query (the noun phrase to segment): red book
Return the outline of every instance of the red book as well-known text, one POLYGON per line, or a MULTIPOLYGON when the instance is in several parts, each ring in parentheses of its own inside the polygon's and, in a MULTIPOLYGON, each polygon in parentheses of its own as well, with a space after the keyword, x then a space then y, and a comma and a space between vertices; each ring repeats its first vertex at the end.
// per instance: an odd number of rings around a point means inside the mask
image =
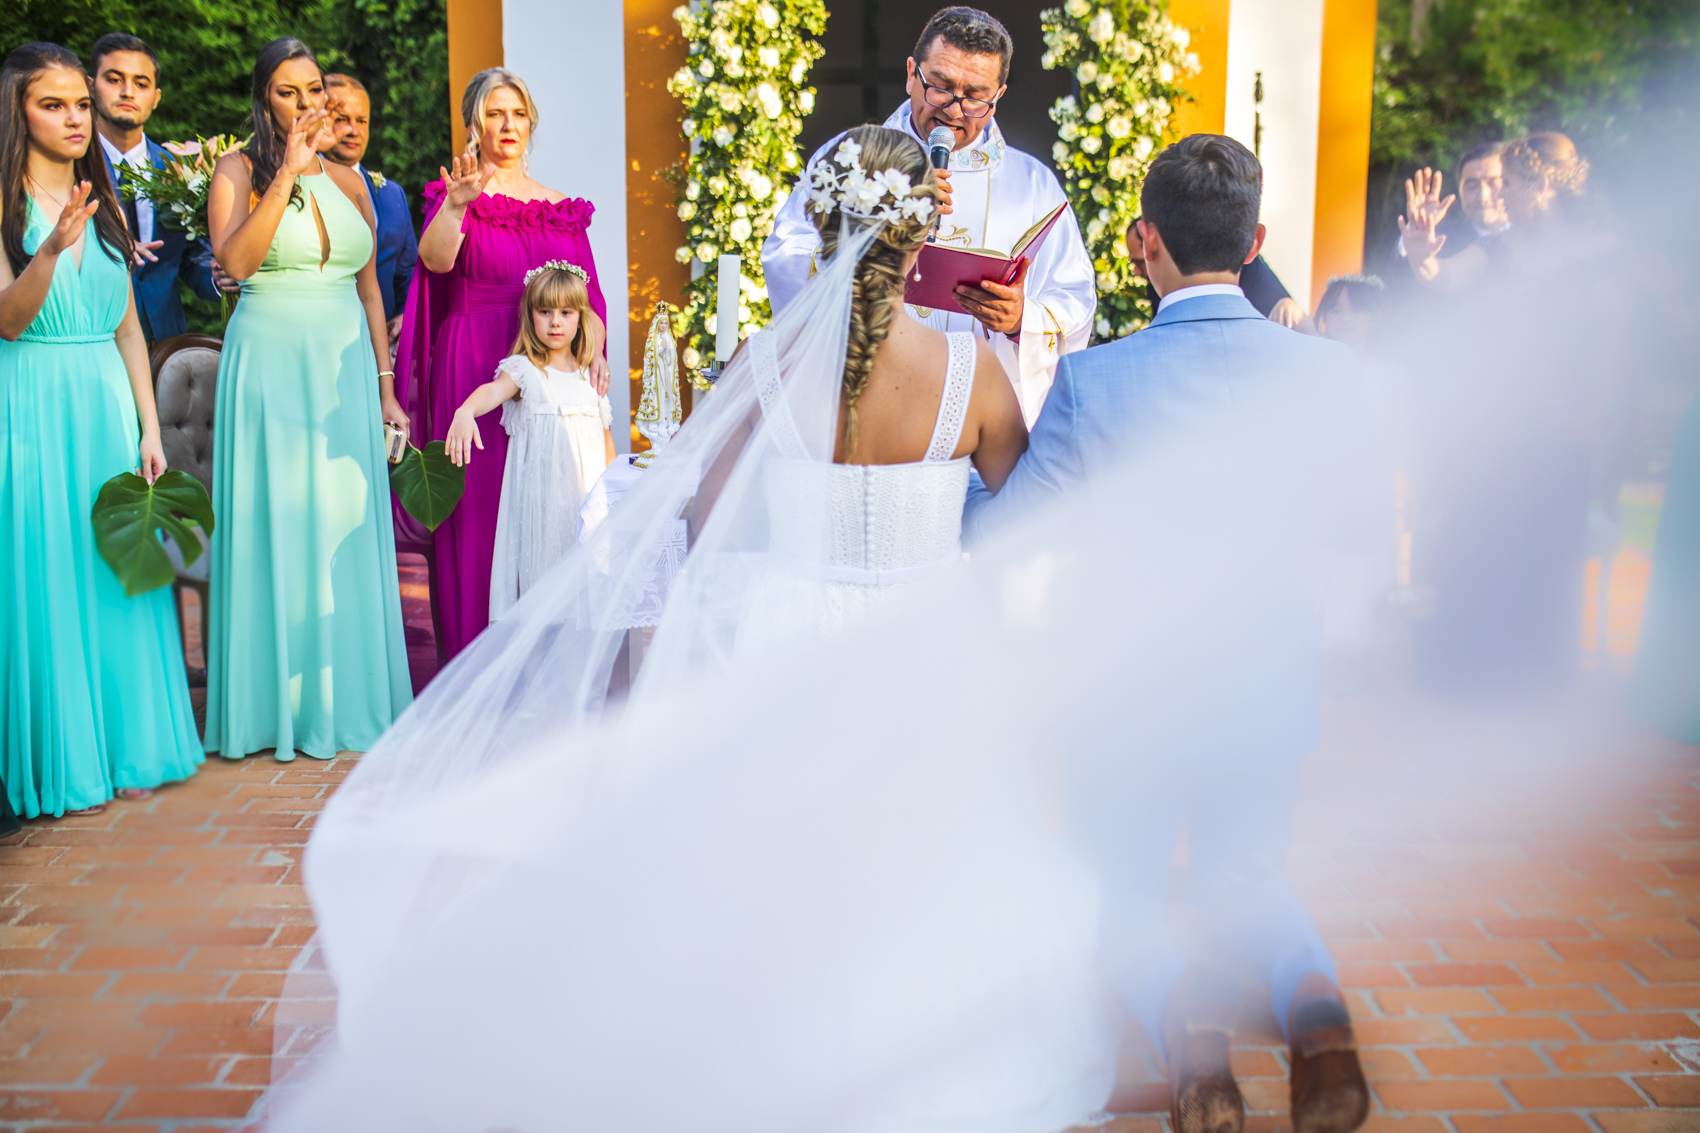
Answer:
POLYGON ((911 305, 967 314, 957 301, 955 290, 958 286, 978 287, 987 280, 1007 286, 1015 279, 1022 258, 1037 252, 1060 215, 1070 205, 1065 201, 1032 226, 1020 239, 1010 254, 979 248, 957 248, 935 243, 926 244, 921 251, 914 271, 906 282, 904 302, 911 305))

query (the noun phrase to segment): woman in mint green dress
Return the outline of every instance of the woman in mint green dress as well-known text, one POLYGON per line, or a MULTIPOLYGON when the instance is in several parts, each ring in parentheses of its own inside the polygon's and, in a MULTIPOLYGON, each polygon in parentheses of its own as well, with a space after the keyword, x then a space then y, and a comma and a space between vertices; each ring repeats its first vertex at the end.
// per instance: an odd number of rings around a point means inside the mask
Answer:
POLYGON ((8 56, 0 77, 0 375, 0 683, 0 771, 11 806, 26 817, 97 811, 115 794, 135 797, 164 782, 187 778, 204 758, 196 731, 169 587, 131 599, 95 548, 90 513, 101 486, 114 475, 140 469, 150 480, 165 470, 146 354, 129 282, 132 243, 101 159, 88 157, 94 134, 86 76, 75 55, 55 44, 26 44, 8 56))
POLYGON ((206 748, 233 759, 269 748, 286 761, 298 751, 319 758, 369 747, 411 701, 385 452, 384 421, 405 427, 406 418, 393 396, 383 305, 374 267, 374 213, 360 174, 317 156, 332 143, 321 69, 300 41, 280 38, 261 49, 253 80, 254 137, 243 151, 221 158, 210 189, 210 236, 219 264, 244 286, 225 334, 216 394, 213 503, 218 522, 212 543, 206 748))

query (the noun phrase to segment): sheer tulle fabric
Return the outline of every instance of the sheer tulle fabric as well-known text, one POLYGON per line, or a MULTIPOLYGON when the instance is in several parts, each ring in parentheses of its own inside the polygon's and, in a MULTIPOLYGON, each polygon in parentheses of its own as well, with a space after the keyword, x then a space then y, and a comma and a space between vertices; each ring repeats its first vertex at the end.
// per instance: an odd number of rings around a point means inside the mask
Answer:
MULTIPOLYGON (((1069 831, 1076 802, 1117 792, 1135 823, 1142 762, 1220 740, 1208 704, 1270 624, 1309 601, 1304 559, 1327 486, 1351 482, 1314 438, 1329 416, 1304 396, 1274 421, 1229 430, 1221 442, 1157 457, 1028 521, 951 573, 922 579, 828 641, 814 624, 756 646, 738 636, 751 604, 781 576, 765 501, 792 461, 830 461, 851 264, 869 236, 853 236, 775 326, 752 339, 670 448, 596 534, 438 679, 326 807, 306 856, 307 879, 337 1000, 335 1033, 271 1104, 269 1127, 280 1130, 661 1130, 1045 1133, 1080 1121, 1109 1095, 1117 1034, 1099 978, 1097 889, 1069 831), (719 490, 629 701, 616 714, 601 707, 621 617, 699 481, 719 490), (1240 475, 1243 463, 1260 461, 1317 475, 1240 475)), ((325 976, 303 970, 288 992, 306 1023, 325 976)))

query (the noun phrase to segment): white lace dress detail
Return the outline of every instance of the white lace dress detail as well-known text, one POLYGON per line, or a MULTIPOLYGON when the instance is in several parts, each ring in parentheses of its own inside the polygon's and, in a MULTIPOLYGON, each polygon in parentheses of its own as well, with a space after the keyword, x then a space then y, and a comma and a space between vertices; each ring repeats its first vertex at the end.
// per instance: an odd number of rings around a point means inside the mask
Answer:
POLYGON ((745 632, 762 637, 811 625, 830 632, 859 620, 882 601, 916 581, 961 562, 961 517, 969 479, 970 457, 951 459, 961 435, 973 380, 974 345, 971 333, 949 334, 949 358, 939 417, 925 457, 919 462, 889 465, 850 465, 794 460, 788 474, 768 477, 773 549, 786 572, 752 612, 745 632))
POLYGON ((522 355, 505 358, 496 369, 518 383, 521 394, 503 405, 501 422, 509 437, 492 565, 490 619, 500 618, 577 540, 579 507, 606 466, 604 435, 613 418, 607 397, 598 395, 583 373, 538 368, 522 355))

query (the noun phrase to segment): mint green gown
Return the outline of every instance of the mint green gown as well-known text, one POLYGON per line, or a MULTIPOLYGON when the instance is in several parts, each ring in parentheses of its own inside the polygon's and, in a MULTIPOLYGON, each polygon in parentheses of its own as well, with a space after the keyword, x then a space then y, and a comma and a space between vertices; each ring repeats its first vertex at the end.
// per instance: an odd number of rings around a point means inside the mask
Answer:
MULTIPOLYGON (((138 468, 139 423, 128 373, 113 337, 127 310, 132 287, 127 267, 108 255, 92 224, 86 226, 80 267, 70 253, 60 255, 43 309, 16 343, 0 341, 0 658, 0 769, 12 807, 22 816, 58 815, 106 802, 118 788, 146 788, 187 778, 204 759, 193 716, 170 586, 131 599, 95 547, 90 513, 100 488, 110 477, 138 468)), ((31 201, 23 247, 33 254, 52 226, 31 201)))
POLYGON ((375 239, 363 215, 326 173, 299 178, 303 207, 288 206, 260 270, 245 283, 224 339, 216 392, 213 502, 218 521, 212 544, 206 748, 232 759, 270 747, 285 761, 297 751, 327 759, 340 750, 367 750, 411 700, 376 366, 364 309, 356 292, 355 275, 371 256, 375 239), (329 256, 324 265, 314 199, 328 234, 329 256))

